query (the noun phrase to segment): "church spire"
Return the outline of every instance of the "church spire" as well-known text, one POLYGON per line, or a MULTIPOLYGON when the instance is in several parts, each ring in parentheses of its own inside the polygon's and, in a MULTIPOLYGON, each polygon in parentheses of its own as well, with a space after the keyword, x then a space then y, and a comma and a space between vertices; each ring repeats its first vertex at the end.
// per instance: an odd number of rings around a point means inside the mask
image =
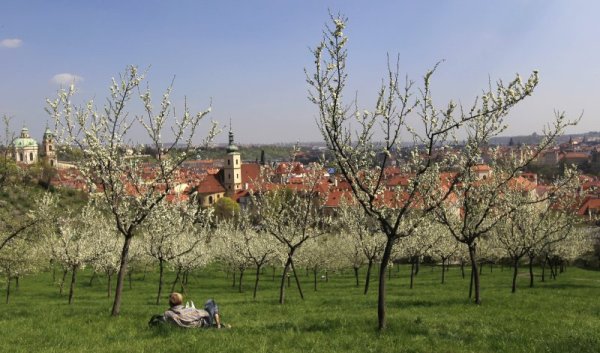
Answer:
POLYGON ((230 123, 229 128, 230 126, 229 133, 229 144, 227 148, 227 153, 238 152, 238 148, 234 143, 234 134, 232 128, 231 120, 230 118, 230 123))

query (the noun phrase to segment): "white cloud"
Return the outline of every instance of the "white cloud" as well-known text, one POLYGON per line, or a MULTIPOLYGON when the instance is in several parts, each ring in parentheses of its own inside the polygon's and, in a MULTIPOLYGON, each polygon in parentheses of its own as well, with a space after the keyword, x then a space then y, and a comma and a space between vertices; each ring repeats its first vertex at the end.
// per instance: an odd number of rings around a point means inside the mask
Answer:
POLYGON ((83 77, 74 74, 68 73, 61 73, 53 76, 52 81, 57 84, 64 85, 68 85, 83 81, 83 77))
POLYGON ((22 44, 22 40, 17 38, 9 39, 8 38, 1 41, 0 42, 0 47, 11 48, 16 48, 21 46, 22 44))

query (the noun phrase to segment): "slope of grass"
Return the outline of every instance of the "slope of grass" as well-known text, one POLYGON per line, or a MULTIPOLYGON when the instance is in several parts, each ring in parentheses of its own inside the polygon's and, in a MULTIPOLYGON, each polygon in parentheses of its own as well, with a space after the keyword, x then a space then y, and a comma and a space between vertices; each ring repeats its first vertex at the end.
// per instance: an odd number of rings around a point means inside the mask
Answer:
POLYGON ((600 346, 600 272, 570 268, 556 280, 536 283, 536 288, 527 288, 528 278, 524 275, 519 277, 519 287, 516 294, 510 294, 510 271, 497 268, 491 274, 487 268, 482 277, 482 305, 476 306, 467 301, 468 279, 462 279, 458 268, 448 272, 446 284, 440 285, 440 270, 423 267, 416 279, 414 290, 409 289, 408 268, 393 271, 388 290, 388 329, 381 333, 376 330, 376 281, 367 296, 362 294, 362 288, 355 287, 352 272, 332 274, 328 282, 319 279, 318 291, 313 291, 311 278, 301 274, 306 298, 303 302, 294 287, 288 288, 286 305, 278 305, 277 280, 272 281, 269 269, 262 278, 257 300, 252 300, 253 277, 247 274, 243 293, 238 293, 224 273, 214 269, 199 272, 190 277, 186 297, 200 306, 209 296, 217 300, 225 321, 234 327, 229 330, 186 330, 168 327, 150 328, 147 323, 152 314, 162 313, 166 306, 166 294, 161 306, 154 305, 157 276, 149 272, 144 281, 141 274, 134 274, 132 286, 125 289, 121 317, 109 318, 112 301, 106 297, 106 279, 102 277, 89 286, 90 272, 82 272, 73 305, 68 306, 66 294, 61 297, 49 271, 22 279, 19 290, 13 293, 9 304, 0 303, 0 352, 159 352, 164 351, 197 352, 213 351, 218 352, 599 352, 600 346))

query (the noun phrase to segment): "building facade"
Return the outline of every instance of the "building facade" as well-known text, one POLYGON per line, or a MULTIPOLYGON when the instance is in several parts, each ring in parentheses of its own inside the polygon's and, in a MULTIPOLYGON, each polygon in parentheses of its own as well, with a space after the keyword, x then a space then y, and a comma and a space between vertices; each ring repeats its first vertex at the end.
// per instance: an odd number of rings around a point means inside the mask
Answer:
POLYGON ((37 141, 30 136, 28 128, 23 127, 19 137, 14 140, 12 146, 14 160, 18 163, 30 165, 35 163, 40 160, 47 161, 50 166, 55 167, 57 164, 57 160, 55 146, 54 135, 47 127, 45 131, 42 142, 42 148, 40 151, 37 141))

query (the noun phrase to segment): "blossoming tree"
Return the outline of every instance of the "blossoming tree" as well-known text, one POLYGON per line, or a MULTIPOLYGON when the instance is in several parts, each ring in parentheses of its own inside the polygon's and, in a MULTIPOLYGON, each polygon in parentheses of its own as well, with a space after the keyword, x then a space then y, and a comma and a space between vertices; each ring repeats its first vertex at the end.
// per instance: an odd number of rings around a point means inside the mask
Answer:
MULTIPOLYGON (((155 108, 150 91, 141 87, 144 77, 135 66, 129 66, 118 79, 113 79, 108 97, 102 109, 97 109, 93 100, 80 107, 73 104, 74 86, 59 91, 57 99, 47 100, 47 111, 56 123, 57 140, 68 146, 76 146, 83 151, 83 158, 78 167, 92 185, 98 186, 96 192, 100 193, 112 215, 116 228, 124 238, 112 311, 113 317, 119 314, 124 280, 127 270, 129 249, 133 238, 152 210, 164 200, 167 194, 174 190, 178 171, 182 163, 199 152, 197 134, 202 119, 210 112, 210 108, 192 115, 186 105, 176 113, 170 98, 172 87, 167 89, 160 101, 159 107, 155 108), (150 160, 132 157, 125 153, 133 142, 131 131, 144 131, 152 148, 159 153, 150 160), (130 110, 137 96, 143 112, 137 115, 130 110), (170 140, 169 145, 163 142, 166 137, 170 140)), ((217 131, 216 124, 212 124, 203 143, 211 141, 217 131)))
POLYGON ((312 50, 315 66, 313 72, 307 74, 307 81, 311 89, 309 98, 318 108, 318 123, 326 143, 334 158, 339 171, 347 180, 358 202, 370 216, 376 219, 387 239, 379 271, 378 312, 378 327, 383 330, 386 326, 385 291, 386 287, 385 274, 394 245, 399 238, 412 236, 423 218, 409 216, 414 210, 428 214, 447 198, 458 180, 452 179, 446 188, 440 187, 440 171, 455 163, 455 154, 442 153, 450 142, 456 142, 456 132, 468 123, 487 128, 485 136, 474 135, 469 146, 479 148, 489 136, 497 132, 499 126, 503 126, 502 119, 510 109, 531 94, 538 82, 536 72, 524 83, 519 77, 507 84, 500 82, 487 90, 469 107, 463 107, 452 101, 441 108, 437 108, 432 98, 431 81, 435 68, 424 75, 422 87, 416 92, 415 83, 407 79, 403 84, 399 77, 398 68, 390 68, 385 82, 379 89, 374 109, 367 111, 359 110, 356 99, 348 101, 345 96, 347 80, 347 38, 344 34, 346 19, 341 16, 331 16, 333 24, 325 29, 323 40, 312 50), (400 149, 405 136, 414 147, 403 166, 404 172, 410 176, 408 184, 391 190, 386 188, 385 177, 385 167, 400 149))

